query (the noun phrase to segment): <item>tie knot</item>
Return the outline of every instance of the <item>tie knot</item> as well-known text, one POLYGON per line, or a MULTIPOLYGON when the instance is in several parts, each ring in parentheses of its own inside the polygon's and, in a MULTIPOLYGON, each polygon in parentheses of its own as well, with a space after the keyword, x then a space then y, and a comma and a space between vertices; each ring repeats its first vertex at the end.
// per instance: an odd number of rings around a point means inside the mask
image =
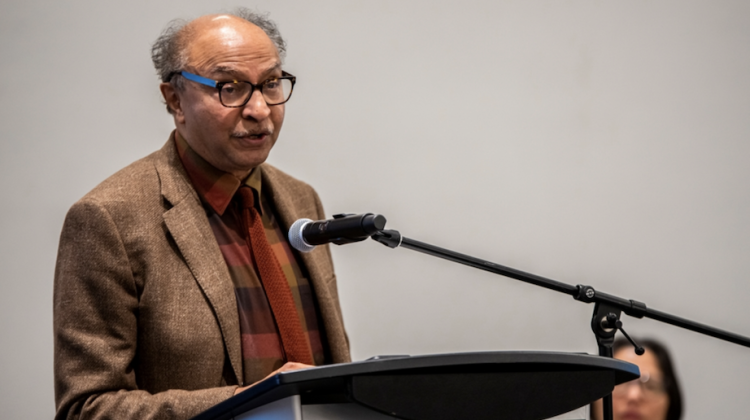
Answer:
POLYGON ((243 186, 239 188, 238 192, 240 196, 243 208, 254 208, 254 197, 253 190, 249 187, 243 186))

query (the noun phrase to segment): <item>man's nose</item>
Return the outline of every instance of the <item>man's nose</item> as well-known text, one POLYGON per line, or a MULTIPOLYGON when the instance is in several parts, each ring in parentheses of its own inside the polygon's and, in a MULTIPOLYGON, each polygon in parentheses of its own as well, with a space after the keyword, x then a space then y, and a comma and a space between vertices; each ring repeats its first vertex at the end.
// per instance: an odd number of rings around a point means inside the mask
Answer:
POLYGON ((257 120, 261 120, 267 118, 270 114, 270 109, 265 100, 260 90, 256 89, 252 94, 249 100, 243 108, 243 116, 246 118, 251 118, 257 120))

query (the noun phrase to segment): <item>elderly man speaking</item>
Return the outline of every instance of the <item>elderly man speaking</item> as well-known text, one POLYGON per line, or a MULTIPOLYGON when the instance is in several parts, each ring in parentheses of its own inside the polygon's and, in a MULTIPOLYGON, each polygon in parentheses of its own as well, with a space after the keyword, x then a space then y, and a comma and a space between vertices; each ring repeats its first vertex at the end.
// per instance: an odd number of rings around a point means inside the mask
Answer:
POLYGON ((233 14, 204 16, 187 23, 173 23, 153 45, 152 58, 162 81, 160 90, 177 127, 161 149, 117 172, 72 206, 63 225, 55 274, 54 303, 56 418, 188 419, 274 373, 316 365, 349 361, 349 347, 343 324, 329 248, 322 246, 307 254, 297 254, 286 241, 286 231, 297 218, 325 219, 320 200, 312 187, 264 163, 277 140, 296 79, 281 69, 285 45, 274 24, 263 16, 242 9, 233 14))

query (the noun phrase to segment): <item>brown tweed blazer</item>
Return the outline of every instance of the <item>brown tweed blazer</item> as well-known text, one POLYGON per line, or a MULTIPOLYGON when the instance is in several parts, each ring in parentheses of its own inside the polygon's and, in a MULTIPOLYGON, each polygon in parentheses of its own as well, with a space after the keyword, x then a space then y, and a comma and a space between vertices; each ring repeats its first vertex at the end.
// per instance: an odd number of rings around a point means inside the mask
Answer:
MULTIPOLYGON (((55 384, 57 419, 187 419, 232 396, 237 385, 243 385, 240 332, 234 286, 197 194, 189 182, 171 138, 162 149, 130 165, 106 180, 72 206, 66 218, 61 236, 54 283, 55 384)), ((348 362, 350 358, 329 247, 323 246, 300 256, 313 285, 334 363, 348 362)), ((263 187, 275 205, 280 221, 287 229, 297 218, 324 219, 325 215, 319 197, 310 186, 289 176, 269 165, 263 164, 263 187)))

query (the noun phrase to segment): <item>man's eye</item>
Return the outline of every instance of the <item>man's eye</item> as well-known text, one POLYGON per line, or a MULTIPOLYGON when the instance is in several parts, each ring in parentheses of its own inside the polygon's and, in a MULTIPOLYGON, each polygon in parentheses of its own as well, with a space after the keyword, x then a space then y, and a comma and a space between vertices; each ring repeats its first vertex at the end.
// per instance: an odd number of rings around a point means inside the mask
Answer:
POLYGON ((241 89, 240 88, 237 84, 233 83, 227 83, 222 86, 222 94, 227 95, 235 95, 239 93, 241 89))
POLYGON ((271 79, 273 80, 269 80, 264 83, 265 88, 270 89, 277 89, 279 86, 279 80, 277 79, 271 79))

